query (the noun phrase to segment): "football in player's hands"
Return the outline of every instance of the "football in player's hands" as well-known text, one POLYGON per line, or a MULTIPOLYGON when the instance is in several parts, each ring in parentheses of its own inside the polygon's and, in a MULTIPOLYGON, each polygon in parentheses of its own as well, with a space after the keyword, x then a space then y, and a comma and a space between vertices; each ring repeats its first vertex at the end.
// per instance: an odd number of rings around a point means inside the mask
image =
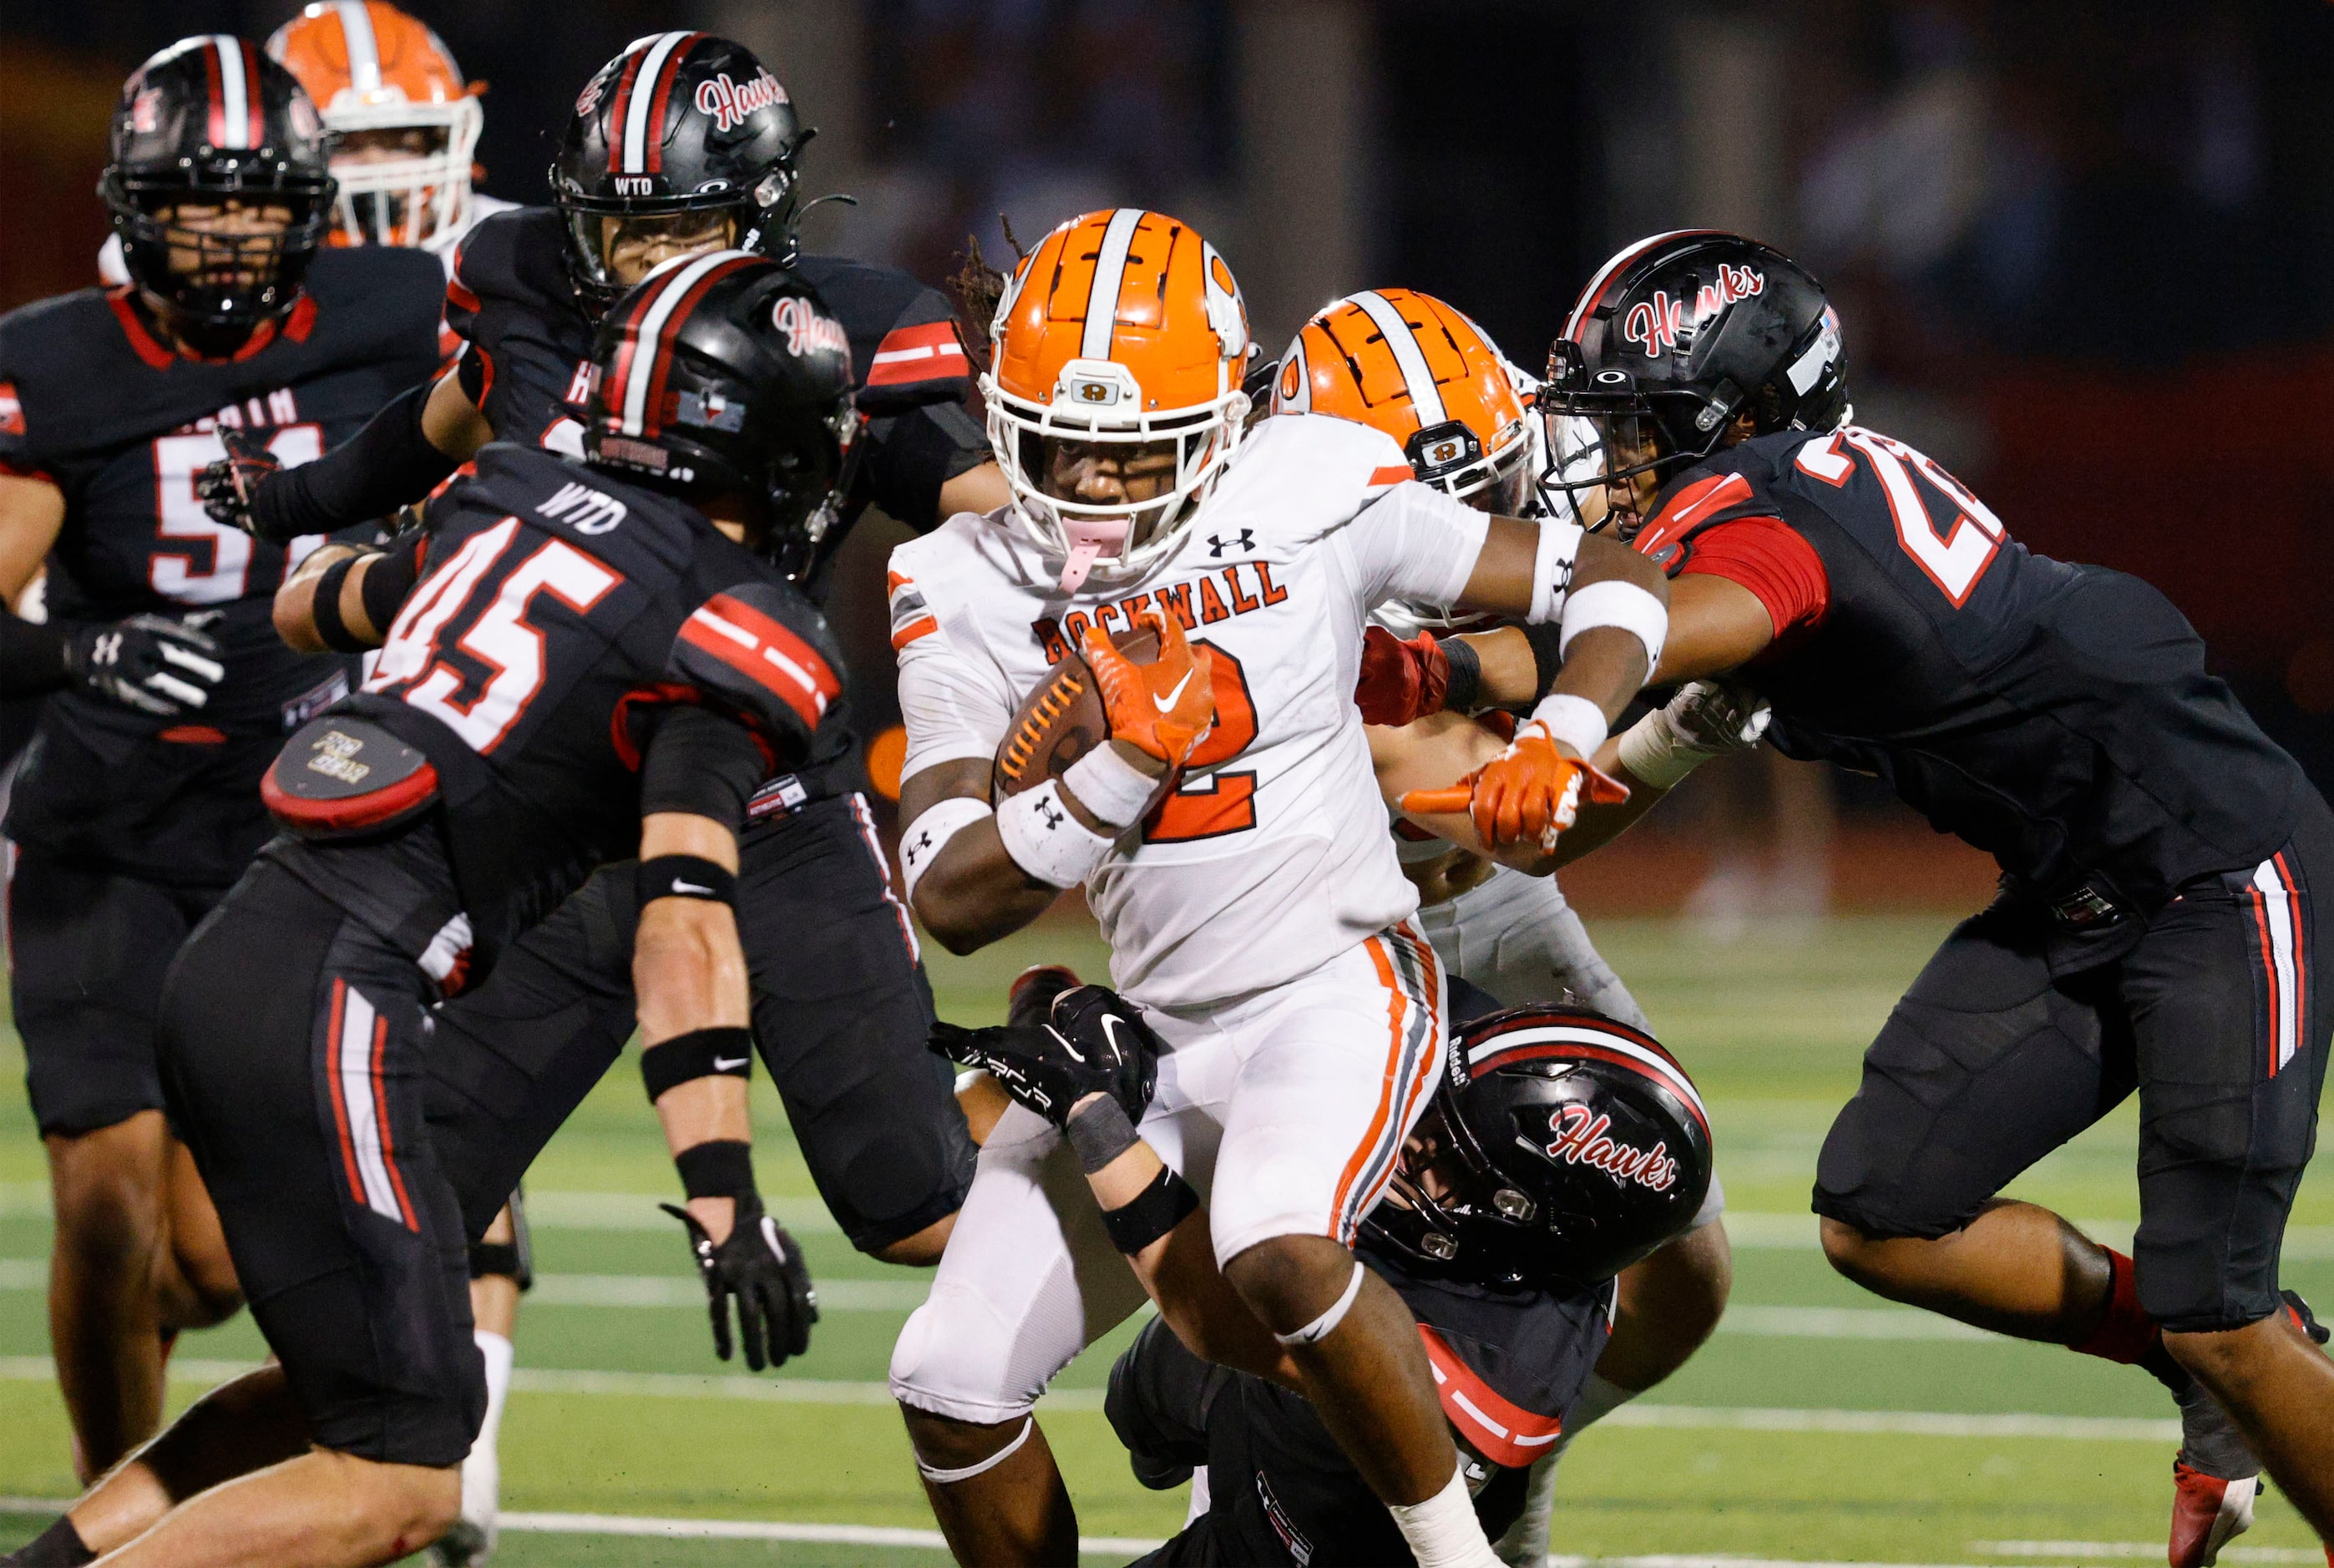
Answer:
POLYGON ((1104 986, 1085 986, 1067 990, 1056 998, 1046 1022, 969 1030, 944 1021, 934 1024, 930 1049, 949 1059, 984 1067, 1015 1101, 1057 1127, 1066 1127, 1075 1106, 1096 1092, 1116 1101, 1131 1121, 1139 1121, 1155 1089, 1157 1061, 1163 1045, 1136 1008, 1104 986))
POLYGON ((79 627, 67 640, 66 662, 69 674, 85 688, 112 701, 158 717, 176 717, 202 708, 226 675, 223 649, 209 635, 176 619, 145 612, 117 622, 96 622, 79 627))
POLYGON ((253 495, 263 483, 283 470, 282 461, 265 446, 237 430, 223 428, 218 431, 226 456, 202 468, 195 479, 195 492, 212 521, 256 535, 261 534, 253 512, 253 495))
POLYGON ((729 1316, 733 1300, 747 1368, 757 1372, 806 1352, 812 1325, 818 1321, 815 1292, 797 1243, 766 1210, 758 1194, 749 1190, 735 1197, 735 1218, 728 1236, 717 1244, 704 1226, 685 1208, 668 1203, 660 1206, 682 1223, 688 1231, 692 1255, 706 1287, 717 1357, 726 1362, 734 1355, 729 1316))
MULTIPOLYGON (((1069 648, 1047 676, 1022 700, 994 757, 991 794, 999 801, 1058 777, 1083 756, 1114 736, 1113 723, 1101 680, 1086 652, 1069 648)), ((1089 645, 1099 643, 1140 669, 1150 668, 1162 655, 1162 636, 1155 626, 1146 621, 1128 631, 1105 638, 1098 631, 1089 634, 1089 645)), ((1181 783, 1181 768, 1169 767, 1145 810, 1145 815, 1181 783)), ((1212 684, 1207 685, 1207 701, 1212 706, 1212 684)))

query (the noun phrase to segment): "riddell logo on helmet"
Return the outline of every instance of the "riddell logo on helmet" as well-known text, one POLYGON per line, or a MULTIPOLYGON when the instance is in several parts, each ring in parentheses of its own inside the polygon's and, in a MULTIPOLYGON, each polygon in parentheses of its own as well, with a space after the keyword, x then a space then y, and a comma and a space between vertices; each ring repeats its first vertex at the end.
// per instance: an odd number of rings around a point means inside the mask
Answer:
POLYGON ((1763 293, 1764 274, 1753 269, 1722 264, 1717 279, 1702 286, 1690 303, 1683 295, 1673 301, 1665 291, 1657 290, 1650 301, 1641 301, 1628 311, 1623 323, 1623 338, 1641 345, 1650 359, 1676 347, 1682 333, 1692 331, 1726 307, 1763 293))
POLYGON ((1609 1116, 1591 1113, 1587 1107, 1577 1103, 1565 1105, 1556 1113, 1551 1125, 1552 1140, 1544 1147, 1551 1158, 1601 1170, 1618 1182, 1634 1182, 1655 1192, 1667 1192, 1677 1183, 1677 1160, 1667 1155, 1665 1143, 1657 1143, 1650 1151, 1615 1141, 1606 1135, 1611 1124, 1609 1116))
POLYGON ((719 131, 727 132, 760 111, 789 101, 782 84, 765 69, 741 87, 723 72, 699 85, 694 98, 699 111, 713 116, 719 131))
POLYGON ((786 333, 788 351, 798 358, 808 351, 825 351, 847 356, 850 351, 847 333, 839 322, 820 313, 811 303, 792 295, 778 300, 773 313, 774 325, 786 333))

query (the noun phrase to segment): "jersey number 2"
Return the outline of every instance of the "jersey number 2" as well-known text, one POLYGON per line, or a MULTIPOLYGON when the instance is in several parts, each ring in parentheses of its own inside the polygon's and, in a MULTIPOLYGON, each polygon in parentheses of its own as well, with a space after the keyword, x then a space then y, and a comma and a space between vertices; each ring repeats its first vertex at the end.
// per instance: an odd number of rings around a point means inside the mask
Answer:
POLYGON ((582 616, 622 580, 603 563, 559 540, 548 541, 511 566, 489 598, 480 586, 520 534, 516 518, 510 518, 468 541, 444 566, 424 577, 393 622, 364 690, 384 693, 403 685, 402 700, 442 721, 481 755, 494 750, 542 688, 546 675, 543 632, 526 620, 537 595, 547 593, 582 616), (449 643, 493 672, 467 702, 459 695, 470 678, 441 657, 449 643), (449 631, 458 620, 468 621, 466 630, 449 631))
POLYGON ((1895 439, 1852 426, 1804 445, 1795 462, 1802 472, 1835 486, 1845 485, 1857 464, 1842 447, 1860 455, 1882 488, 1901 548, 1957 609, 1963 606, 1996 553, 2006 531, 1989 509, 1933 459, 1895 439), (1951 524, 1941 534, 1915 476, 1946 503, 1951 524))
MULTIPOLYGON (((1147 844, 1191 842, 1253 830, 1256 825, 1254 797, 1258 775, 1252 771, 1217 772, 1203 780, 1191 781, 1162 802, 1144 821, 1143 838, 1147 844)), ((1212 728, 1189 758, 1190 767, 1212 767, 1232 758, 1256 740, 1259 731, 1258 718, 1242 665, 1232 654, 1210 644, 1216 709, 1212 728)))
MULTIPOLYGON (((186 604, 216 604, 239 600, 247 592, 253 540, 239 530, 212 521, 194 490, 195 476, 206 467, 225 457, 225 447, 216 432, 161 438, 154 442, 158 544, 149 562, 149 585, 162 597, 186 604), (207 566, 198 568, 202 551, 207 549, 207 566)), ((323 450, 321 428, 312 422, 277 428, 268 438, 267 447, 286 468, 316 459, 323 450)), ((287 569, 315 547, 322 536, 309 536, 294 542, 287 551, 287 569)))

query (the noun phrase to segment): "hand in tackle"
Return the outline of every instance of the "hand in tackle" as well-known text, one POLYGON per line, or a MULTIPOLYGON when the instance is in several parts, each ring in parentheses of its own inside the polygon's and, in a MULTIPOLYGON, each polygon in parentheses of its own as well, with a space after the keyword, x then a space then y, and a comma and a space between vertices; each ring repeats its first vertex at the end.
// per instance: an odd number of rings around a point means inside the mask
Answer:
POLYGON ((1629 790, 1570 748, 1544 720, 1535 718, 1519 726, 1512 741, 1497 757, 1445 789, 1408 792, 1400 800, 1403 810, 1421 815, 1468 813, 1486 844, 1495 848, 1536 842, 1544 851, 1552 851, 1558 836, 1575 823, 1583 799, 1596 804, 1620 804, 1629 798, 1629 790))

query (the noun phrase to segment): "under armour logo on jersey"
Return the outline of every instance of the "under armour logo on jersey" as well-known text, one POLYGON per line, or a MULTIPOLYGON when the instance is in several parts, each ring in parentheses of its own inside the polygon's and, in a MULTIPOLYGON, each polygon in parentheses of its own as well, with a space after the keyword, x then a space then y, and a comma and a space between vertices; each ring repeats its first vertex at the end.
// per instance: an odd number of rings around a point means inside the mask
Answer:
POLYGON ((1253 553, 1253 529, 1243 527, 1235 538, 1229 541, 1211 534, 1209 537, 1210 558, 1221 558, 1227 550, 1236 545, 1245 553, 1253 553))
POLYGON ((97 664, 109 666, 116 664, 119 660, 123 637, 119 631, 99 636, 92 645, 92 661, 97 664))

